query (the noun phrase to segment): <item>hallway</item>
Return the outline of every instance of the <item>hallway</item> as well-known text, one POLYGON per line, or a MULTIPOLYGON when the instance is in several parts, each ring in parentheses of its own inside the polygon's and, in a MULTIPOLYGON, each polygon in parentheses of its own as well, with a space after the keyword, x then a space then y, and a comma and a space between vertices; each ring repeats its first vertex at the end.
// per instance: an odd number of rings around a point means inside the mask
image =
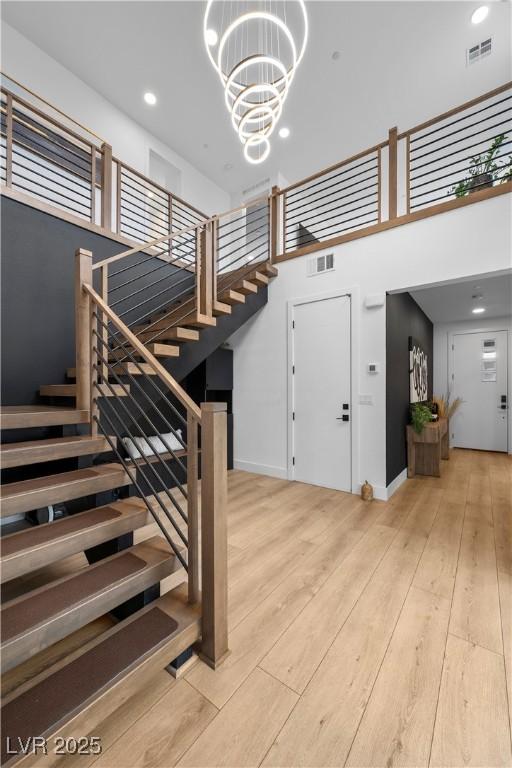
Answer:
POLYGON ((237 471, 230 472, 229 560, 230 632, 231 655, 215 673, 199 662, 177 683, 164 670, 148 685, 88 732, 102 738, 103 755, 75 758, 77 766, 101 768, 141 766, 439 766, 511 766, 510 702, 512 698, 512 461, 506 455, 453 450, 440 478, 409 479, 389 502, 364 503, 356 496, 237 471))

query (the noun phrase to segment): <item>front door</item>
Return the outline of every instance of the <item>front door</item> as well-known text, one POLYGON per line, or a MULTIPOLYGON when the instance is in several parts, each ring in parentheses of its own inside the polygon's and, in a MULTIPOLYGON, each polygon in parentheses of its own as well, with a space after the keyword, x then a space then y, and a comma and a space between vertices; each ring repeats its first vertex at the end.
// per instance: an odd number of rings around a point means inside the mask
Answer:
POLYGON ((464 402, 452 420, 450 428, 453 447, 507 452, 508 414, 507 391, 507 331, 454 334, 452 345, 452 397, 462 397, 464 402))
POLYGON ((351 349, 350 296, 344 295, 331 298, 317 299, 294 305, 292 316, 292 431, 292 476, 294 480, 340 490, 351 491, 351 349))

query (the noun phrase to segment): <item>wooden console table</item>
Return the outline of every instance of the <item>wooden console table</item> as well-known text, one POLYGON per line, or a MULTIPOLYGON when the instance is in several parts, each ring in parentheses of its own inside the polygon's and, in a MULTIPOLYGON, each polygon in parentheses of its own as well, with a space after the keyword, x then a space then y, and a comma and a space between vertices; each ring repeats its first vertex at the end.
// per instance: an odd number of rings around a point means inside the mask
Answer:
POLYGON ((425 425, 421 433, 417 433, 411 425, 407 425, 407 429, 408 477, 413 477, 417 474, 428 475, 439 477, 441 459, 449 459, 449 426, 447 418, 439 418, 438 420, 425 425))

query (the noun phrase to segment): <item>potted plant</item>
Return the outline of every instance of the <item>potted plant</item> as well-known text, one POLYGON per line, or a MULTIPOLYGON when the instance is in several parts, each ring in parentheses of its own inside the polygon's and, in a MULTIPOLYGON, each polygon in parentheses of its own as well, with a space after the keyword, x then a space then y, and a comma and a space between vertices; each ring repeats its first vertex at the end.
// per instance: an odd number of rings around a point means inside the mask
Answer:
POLYGON ((425 425, 432 420, 432 414, 430 409, 427 405, 420 403, 414 403, 411 407, 411 420, 413 428, 417 434, 421 434, 425 425))
POLYGON ((507 169, 506 176, 510 177, 510 161, 504 165, 497 164, 497 160, 501 147, 506 137, 505 133, 494 138, 487 151, 483 154, 473 156, 470 161, 469 172, 469 176, 459 182, 456 186, 452 187, 448 194, 454 194, 459 198, 475 191, 493 186, 494 182, 500 177, 500 173, 504 167, 507 169))

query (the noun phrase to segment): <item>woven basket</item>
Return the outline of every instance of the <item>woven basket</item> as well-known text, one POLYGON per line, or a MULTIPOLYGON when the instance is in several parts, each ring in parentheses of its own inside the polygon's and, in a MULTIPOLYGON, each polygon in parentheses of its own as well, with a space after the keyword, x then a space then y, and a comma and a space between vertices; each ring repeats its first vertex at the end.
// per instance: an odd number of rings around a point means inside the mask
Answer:
POLYGON ((365 501, 369 501, 373 500, 374 494, 372 485, 365 481, 361 488, 361 498, 365 501))

